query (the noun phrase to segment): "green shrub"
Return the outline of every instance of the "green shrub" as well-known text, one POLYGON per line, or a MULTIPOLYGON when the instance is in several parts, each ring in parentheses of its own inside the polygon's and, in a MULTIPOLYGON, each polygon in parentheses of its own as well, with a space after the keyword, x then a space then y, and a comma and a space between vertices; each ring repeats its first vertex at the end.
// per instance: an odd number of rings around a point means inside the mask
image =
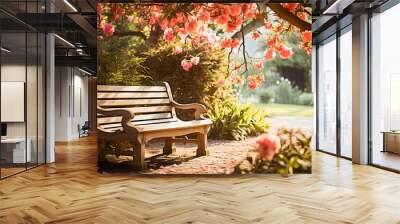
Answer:
POLYGON ((295 104, 298 102, 298 98, 301 93, 301 91, 297 88, 292 86, 289 80, 282 78, 277 84, 276 86, 272 87, 274 91, 275 95, 274 101, 275 103, 288 104, 295 104))
POLYGON ((182 103, 190 103, 197 102, 204 103, 205 98, 234 97, 232 86, 227 84, 221 84, 220 80, 225 80, 228 74, 226 69, 227 61, 224 51, 217 49, 211 49, 206 53, 192 48, 190 44, 182 46, 184 53, 177 55, 173 55, 172 52, 176 44, 172 43, 162 43, 143 54, 146 59, 142 65, 146 68, 146 75, 153 79, 147 80, 142 84, 155 85, 165 81, 170 84, 173 96, 176 101, 182 103), (194 66, 188 71, 183 70, 181 66, 181 61, 189 56, 187 55, 199 55, 200 59, 199 64, 194 66))
POLYGON ((262 90, 258 95, 261 103, 269 103, 273 101, 274 97, 274 92, 269 89, 265 89, 267 90, 262 90))
POLYGON ((129 49, 128 44, 129 46, 130 38, 128 37, 114 37, 109 39, 105 40, 98 41, 98 52, 97 56, 98 62, 98 72, 97 83, 103 85, 138 85, 145 80, 151 79, 151 77, 145 75, 145 70, 141 64, 143 63, 145 59, 135 55, 135 51, 129 49))
POLYGON ((210 131, 210 138, 219 139, 225 139, 242 140, 249 136, 253 136, 258 135, 267 131, 269 127, 266 121, 267 114, 264 110, 255 108, 254 106, 248 105, 240 105, 232 101, 215 100, 207 105, 208 109, 207 116, 214 122, 210 131))
POLYGON ((175 100, 181 103, 204 103, 206 97, 211 98, 219 98, 223 97, 234 98, 232 86, 228 84, 221 84, 220 80, 224 80, 228 77, 227 70, 227 59, 223 50, 215 48, 211 48, 207 51, 197 49, 188 44, 181 46, 183 49, 183 54, 173 55, 173 47, 180 45, 180 43, 169 43, 162 41, 156 43, 156 45, 150 45, 133 37, 114 37, 99 41, 98 67, 99 71, 98 84, 115 85, 162 85, 162 81, 170 84, 173 96, 175 100), (183 70, 181 66, 181 61, 185 59, 190 59, 191 55, 200 57, 200 61, 198 65, 194 66, 188 71, 183 70))
POLYGON ((267 73, 264 84, 262 85, 266 88, 270 87, 275 86, 281 81, 282 77, 277 73, 267 73))
MULTIPOLYGON (((279 142, 278 146, 279 148, 270 159, 262 157, 261 151, 265 152, 265 148, 259 145, 250 150, 251 154, 235 167, 235 173, 239 174, 252 173, 278 173, 282 175, 286 175, 298 173, 311 173, 312 152, 311 151, 311 136, 299 130, 291 129, 279 129, 276 135, 279 142)), ((260 136, 259 141, 265 138, 272 139, 267 135, 265 136, 260 136)), ((270 140, 265 143, 272 145, 270 140)), ((270 150, 272 149, 268 148, 266 149, 270 150)))
POLYGON ((305 92, 300 95, 298 100, 298 104, 303 105, 309 106, 313 106, 314 98, 314 97, 312 93, 307 93, 305 92))

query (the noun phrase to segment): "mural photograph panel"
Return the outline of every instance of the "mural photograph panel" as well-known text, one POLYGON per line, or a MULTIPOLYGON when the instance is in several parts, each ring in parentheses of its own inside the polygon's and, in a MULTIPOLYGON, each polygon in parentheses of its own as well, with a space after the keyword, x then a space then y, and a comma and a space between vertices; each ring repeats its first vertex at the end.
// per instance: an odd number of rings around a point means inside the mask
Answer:
POLYGON ((119 167, 125 167, 141 174, 226 174, 279 173, 285 175, 300 173, 311 173, 311 142, 313 131, 313 110, 314 98, 311 85, 311 55, 312 49, 311 6, 295 3, 274 4, 258 3, 172 3, 154 4, 118 3, 99 3, 97 8, 98 14, 98 83, 97 90, 98 164, 101 170, 107 171, 119 167))

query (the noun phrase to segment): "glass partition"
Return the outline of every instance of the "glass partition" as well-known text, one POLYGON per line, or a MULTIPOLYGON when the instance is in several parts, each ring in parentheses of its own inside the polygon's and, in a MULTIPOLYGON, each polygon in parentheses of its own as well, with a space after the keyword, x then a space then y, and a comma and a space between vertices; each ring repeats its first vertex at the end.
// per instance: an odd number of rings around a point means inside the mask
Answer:
POLYGON ((371 18, 372 40, 371 57, 372 61, 371 84, 371 109, 370 114, 371 118, 371 135, 372 145, 371 162, 376 165, 396 170, 400 170, 400 105, 399 101, 400 89, 400 64, 398 58, 398 53, 400 50, 400 46, 398 43, 398 30, 394 29, 400 20, 400 3, 384 12, 375 15, 371 18))
POLYGON ((352 37, 351 26, 343 31, 340 37, 340 129, 340 155, 349 158, 353 157, 352 156, 352 37))
MULTIPOLYGON (((4 178, 11 175, 21 172, 45 162, 45 71, 44 67, 45 63, 45 35, 14 17, 14 14, 0 11, 0 45, 1 49, 0 66, 1 95, 0 102, 1 137, 0 152, 0 178, 4 178)), ((1 1, 0 7, 9 10, 15 10, 16 16, 23 16, 24 12, 35 13, 39 10, 39 1, 29 2, 29 8, 26 4, 27 1, 1 1)))

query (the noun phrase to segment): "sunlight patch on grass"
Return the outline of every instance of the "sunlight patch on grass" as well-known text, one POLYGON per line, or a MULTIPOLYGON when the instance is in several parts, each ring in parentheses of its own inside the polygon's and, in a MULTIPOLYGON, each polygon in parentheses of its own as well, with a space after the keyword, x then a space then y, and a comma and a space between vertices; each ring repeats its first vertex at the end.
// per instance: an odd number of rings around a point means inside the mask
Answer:
POLYGON ((307 117, 312 117, 314 113, 314 108, 311 106, 296 105, 288 104, 279 104, 271 103, 269 104, 256 104, 257 107, 265 109, 271 117, 282 116, 288 116, 307 117))

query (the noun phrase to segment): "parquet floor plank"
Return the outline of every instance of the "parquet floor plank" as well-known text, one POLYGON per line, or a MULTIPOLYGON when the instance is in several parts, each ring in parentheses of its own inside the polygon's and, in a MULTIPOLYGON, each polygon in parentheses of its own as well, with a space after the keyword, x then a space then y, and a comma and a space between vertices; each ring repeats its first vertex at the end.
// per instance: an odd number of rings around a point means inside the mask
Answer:
POLYGON ((96 166, 96 149, 95 138, 87 138, 79 141, 57 145, 57 162, 37 168, 10 178, 0 181, 0 224, 19 223, 147 223, 222 223, 347 223, 400 224, 400 175, 367 166, 355 165, 348 161, 317 152, 313 153, 313 175, 297 175, 286 178, 276 175, 265 175, 234 177, 151 177, 136 176, 129 172, 109 173, 98 174, 96 166))

